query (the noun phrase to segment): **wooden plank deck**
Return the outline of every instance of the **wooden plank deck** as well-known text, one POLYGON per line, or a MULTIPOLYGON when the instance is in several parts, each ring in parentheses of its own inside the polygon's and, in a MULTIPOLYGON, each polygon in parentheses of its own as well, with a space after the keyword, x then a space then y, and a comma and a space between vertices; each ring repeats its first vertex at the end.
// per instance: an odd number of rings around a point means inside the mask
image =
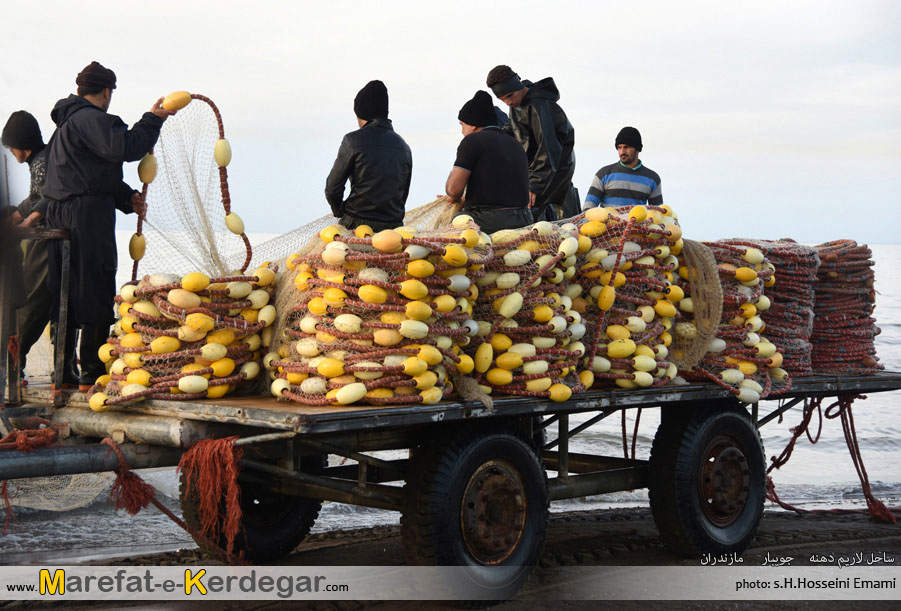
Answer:
MULTIPOLYGON (((542 399, 514 397, 496 397, 490 409, 479 403, 442 402, 434 405, 376 406, 359 405, 315 407, 277 400, 270 396, 231 396, 209 401, 176 401, 151 400, 112 409, 118 411, 217 422, 312 434, 396 427, 475 418, 532 414, 571 413, 604 410, 612 411, 629 408, 665 406, 669 408, 684 407, 701 400, 729 398, 729 392, 713 384, 692 384, 628 390, 616 389, 595 390, 579 394, 564 402, 555 403, 542 399)), ((901 372, 882 372, 872 376, 816 376, 793 379, 793 389, 766 402, 799 397, 834 396, 843 393, 867 393, 896 391, 901 389, 901 372)), ((49 385, 36 384, 25 388, 23 394, 26 401, 32 404, 49 404, 52 395, 49 385)), ((87 407, 84 393, 67 393, 67 405, 87 407)))

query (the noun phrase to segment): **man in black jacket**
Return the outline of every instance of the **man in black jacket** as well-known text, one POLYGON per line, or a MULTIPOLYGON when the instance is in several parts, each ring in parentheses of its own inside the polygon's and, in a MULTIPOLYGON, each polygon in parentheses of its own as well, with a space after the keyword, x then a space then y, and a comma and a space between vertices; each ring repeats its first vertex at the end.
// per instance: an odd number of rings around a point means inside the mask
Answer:
POLYGON ((529 163, 531 207, 534 220, 555 220, 579 214, 581 210, 578 194, 571 183, 575 167, 574 144, 574 130, 566 115, 557 103, 560 96, 553 79, 549 77, 534 83, 521 79, 508 65, 498 65, 488 73, 487 84, 497 97, 510 107, 510 124, 506 126, 521 144, 526 152, 529 163))
POLYGON ((412 170, 412 158, 409 146, 394 130, 388 115, 388 94, 385 86, 379 79, 370 82, 355 96, 354 107, 359 129, 346 135, 341 143, 336 160, 326 182, 325 195, 333 213, 346 228, 353 229, 360 225, 369 225, 375 232, 403 225, 406 200, 409 192, 412 170), (344 200, 345 184, 350 179, 350 195, 344 200))
MULTIPOLYGON (((115 236, 116 208, 126 214, 140 211, 144 205, 139 193, 123 182, 122 162, 140 160, 156 143, 164 120, 173 113, 163 108, 161 97, 131 129, 118 117, 107 112, 116 83, 115 73, 93 61, 76 77, 77 93, 58 101, 50 114, 58 129, 51 140, 44 194, 50 201, 47 210, 47 223, 50 227, 68 229, 71 242, 71 264, 68 329, 81 328, 81 390, 87 390, 106 369, 96 353, 108 336, 113 317, 117 255, 115 236)), ((57 246, 51 248, 50 283, 52 294, 59 295, 61 254, 57 246)))
MULTIPOLYGON (((7 147, 18 162, 28 164, 30 176, 30 187, 28 196, 12 212, 10 224, 20 227, 43 226, 47 200, 42 199, 48 149, 44 144, 39 124, 33 115, 23 110, 12 112, 2 132, 2 144, 7 147)), ((40 337, 49 320, 53 300, 46 283, 48 266, 49 244, 47 240, 30 239, 24 241, 24 304, 16 312, 16 332, 19 342, 19 365, 23 383, 27 353, 40 337)), ((78 386, 78 375, 73 351, 65 365, 63 385, 78 386)))

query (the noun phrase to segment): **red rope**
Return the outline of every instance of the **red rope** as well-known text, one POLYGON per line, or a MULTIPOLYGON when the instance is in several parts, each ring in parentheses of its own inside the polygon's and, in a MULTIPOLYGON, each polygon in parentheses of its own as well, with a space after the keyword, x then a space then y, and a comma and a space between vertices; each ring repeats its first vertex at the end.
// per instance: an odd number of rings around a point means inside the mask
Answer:
POLYGON ((7 349, 8 353, 13 360, 14 367, 18 370, 20 366, 20 343, 18 335, 11 335, 8 339, 8 345, 7 349))
POLYGON ((234 540, 238 533, 242 515, 240 503, 240 488, 238 484, 239 462, 243 455, 243 449, 233 446, 240 437, 235 436, 219 439, 201 439, 183 455, 177 469, 185 476, 185 496, 190 495, 194 490, 199 500, 197 508, 201 527, 200 534, 205 540, 218 541, 224 536, 226 541, 225 552, 228 557, 233 557, 234 540))
POLYGON ((812 445, 819 441, 822 430, 822 397, 815 398, 805 405, 801 423, 791 429, 792 437, 780 456, 771 458, 771 465, 767 470, 767 498, 785 509, 799 513, 834 513, 838 514, 859 513, 869 513, 876 522, 896 524, 897 519, 892 510, 887 507, 873 495, 857 438, 853 420, 852 407, 853 401, 858 398, 865 399, 865 396, 845 394, 838 397, 836 401, 825 409, 825 417, 830 419, 841 418, 845 440, 858 475, 867 505, 867 512, 860 510, 804 510, 784 502, 776 494, 775 485, 769 474, 773 469, 777 469, 786 464, 801 434, 806 433, 812 445), (815 437, 810 437, 809 426, 815 408, 819 416, 818 428, 815 437))
POLYGON ((194 531, 182 520, 155 498, 155 489, 131 470, 120 448, 112 439, 106 438, 100 442, 109 446, 111 452, 116 454, 118 462, 117 477, 110 491, 109 499, 114 502, 117 510, 124 509, 133 515, 152 504, 167 517, 197 540, 202 541, 207 547, 217 550, 232 564, 247 564, 241 557, 233 555, 221 549, 215 541, 194 531))

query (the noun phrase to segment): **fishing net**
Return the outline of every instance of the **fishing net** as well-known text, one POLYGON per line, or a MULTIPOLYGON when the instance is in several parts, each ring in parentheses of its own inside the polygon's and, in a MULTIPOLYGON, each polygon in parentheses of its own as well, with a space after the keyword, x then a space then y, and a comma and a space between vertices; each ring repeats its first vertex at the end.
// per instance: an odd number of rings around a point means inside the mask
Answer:
POLYGON ((144 184, 143 193, 147 206, 145 214, 139 217, 137 230, 130 247, 130 253, 135 260, 132 280, 138 280, 138 269, 145 274, 160 273, 186 274, 198 270, 214 276, 230 275, 236 270, 245 271, 250 263, 251 249, 241 219, 232 211, 228 185, 227 166, 231 158, 230 146, 225 138, 221 115, 213 102, 204 96, 193 94, 189 103, 164 122, 156 147, 139 164, 139 176, 144 184), (237 261, 233 253, 241 251, 245 256, 237 261))
POLYGON ((322 229, 316 243, 289 258, 287 266, 293 273, 293 297, 285 327, 275 351, 263 360, 273 376, 272 391, 275 396, 309 405, 348 404, 360 401, 372 404, 436 403, 453 392, 452 377, 472 370, 472 360, 459 351, 479 329, 471 319, 474 294, 473 278, 481 274, 480 268, 492 255, 490 247, 472 224, 465 222, 422 231, 409 226, 375 233, 364 225, 351 232, 336 224, 322 229))
POLYGON ((756 247, 762 251, 767 259, 776 269, 777 282, 766 290, 766 296, 772 305, 760 314, 766 326, 766 334, 775 340, 783 356, 782 367, 793 377, 811 376, 811 337, 814 321, 814 289, 820 261, 815 248, 802 245, 789 239, 775 241, 742 239, 738 240, 726 240, 725 243, 740 246, 756 247))
MULTIPOLYGON (((697 365, 682 372, 686 378, 712 381, 734 393, 741 402, 748 403, 787 391, 791 385, 788 373, 782 366, 784 359, 779 347, 764 335, 765 325, 761 315, 771 307, 771 300, 763 293, 777 283, 775 267, 756 245, 737 240, 705 242, 716 262, 722 293, 722 315, 714 338, 710 340, 707 353, 697 365)), ((695 288, 690 281, 694 273, 687 267, 679 270, 679 274, 685 281, 684 286, 690 302, 680 302, 680 309, 690 313, 694 308, 695 288)), ((684 323, 676 326, 677 335, 696 333, 692 323, 684 323)))
POLYGON ((125 285, 116 297, 121 317, 116 324, 113 336, 100 349, 100 357, 108 366, 108 375, 100 378, 88 394, 92 409, 102 411, 115 404, 145 398, 182 400, 220 397, 258 377, 261 349, 270 344, 276 309, 271 303, 276 273, 270 268, 259 268, 253 275, 210 278, 196 271, 181 277, 163 274, 148 276, 138 283, 125 285))
POLYGON ((91 502, 111 485, 115 478, 113 473, 90 473, 65 476, 7 480, 8 498, 12 506, 57 511, 67 511, 86 505, 91 502))
POLYGON ((821 261, 815 286, 815 313, 812 337, 812 368, 818 373, 857 374, 870 375, 885 368, 878 361, 873 340, 880 332, 872 316, 875 306, 875 295, 872 253, 868 246, 858 244, 851 240, 839 240, 815 246, 821 261))

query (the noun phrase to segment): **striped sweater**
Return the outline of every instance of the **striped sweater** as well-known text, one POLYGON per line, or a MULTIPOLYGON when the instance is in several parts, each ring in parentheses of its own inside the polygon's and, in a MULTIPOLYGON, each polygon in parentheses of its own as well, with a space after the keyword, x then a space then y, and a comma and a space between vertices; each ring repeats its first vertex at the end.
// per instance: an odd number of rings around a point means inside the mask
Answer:
POLYGON ((637 168, 631 168, 619 162, 601 168, 594 176, 584 204, 583 209, 600 206, 605 207, 631 206, 643 204, 659 205, 663 203, 660 178, 658 174, 646 167, 639 161, 637 168))

